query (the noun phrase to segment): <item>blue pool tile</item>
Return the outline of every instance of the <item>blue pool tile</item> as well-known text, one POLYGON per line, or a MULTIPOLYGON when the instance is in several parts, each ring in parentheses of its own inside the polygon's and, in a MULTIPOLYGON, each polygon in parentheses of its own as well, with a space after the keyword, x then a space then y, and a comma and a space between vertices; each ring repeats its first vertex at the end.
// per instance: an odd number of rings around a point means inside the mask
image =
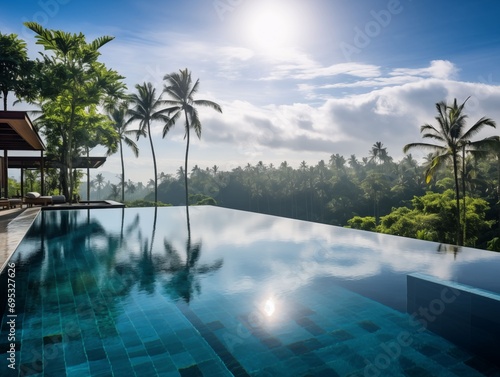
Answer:
POLYGON ((214 360, 208 360, 197 364, 199 365, 198 366, 202 372, 204 377, 217 377, 232 376, 232 375, 227 369, 222 362, 214 360))
POLYGON ((98 348, 96 349, 87 349, 86 352, 89 363, 90 362, 107 359, 107 356, 105 351, 104 348, 98 348))
POLYGON ((180 368, 179 371, 181 377, 203 377, 203 374, 201 370, 197 364, 184 368, 180 368))
POLYGON ((108 359, 106 357, 105 359, 101 359, 93 361, 89 361, 88 364, 90 369, 93 370, 101 369, 105 370, 109 370, 110 368, 110 364, 108 359))
POLYGON ((143 363, 133 365, 133 369, 134 371, 137 376, 156 376, 157 372, 151 360, 149 360, 143 363))
POLYGON ((354 339, 354 336, 352 334, 345 330, 341 329, 338 329, 331 332, 331 335, 336 341, 341 342, 349 340, 354 339))
POLYGON ((67 365, 70 366, 78 365, 87 362, 87 355, 83 346, 82 342, 69 342, 64 344, 65 353, 65 360, 67 365))
POLYGON ((152 362, 154 366, 158 373, 162 376, 166 373, 170 373, 175 372, 177 371, 177 367, 172 360, 168 355, 157 355, 152 357, 151 358, 152 362))
POLYGON ((67 367, 66 369, 66 373, 68 377, 78 377, 89 376, 90 374, 89 366, 86 362, 81 364, 67 367))
POLYGON ((194 358, 188 353, 190 352, 180 352, 182 353, 171 354, 170 356, 174 364, 178 369, 187 367, 196 363, 195 362, 194 358))
POLYGON ((20 374, 24 376, 29 376, 33 377, 38 376, 43 376, 43 371, 44 365, 42 361, 40 360, 35 360, 32 362, 27 363, 23 364, 20 364, 19 367, 20 374))

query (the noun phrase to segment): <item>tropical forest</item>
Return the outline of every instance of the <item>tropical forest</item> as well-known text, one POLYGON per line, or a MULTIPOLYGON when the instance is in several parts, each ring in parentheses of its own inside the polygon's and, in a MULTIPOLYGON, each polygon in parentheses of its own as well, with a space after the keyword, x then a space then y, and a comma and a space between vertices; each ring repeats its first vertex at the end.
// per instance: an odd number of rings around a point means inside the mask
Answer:
MULTIPOLYGON (((329 159, 292 166, 285 160, 278 165, 261 161, 225 171, 216 166, 189 166, 190 141, 194 137, 200 138, 203 130, 199 109, 204 107, 221 113, 224 109, 214 101, 197 98, 200 81, 186 68, 164 73, 162 92, 149 82, 138 83, 132 90, 126 87, 123 76, 100 61, 100 48, 112 41, 113 37, 104 36, 88 42, 84 35, 47 29, 34 22, 26 22, 25 26, 35 33, 36 42, 43 50, 37 59, 28 59, 27 43, 14 34, 0 34, 0 91, 4 111, 8 110, 9 95, 32 106, 30 117, 47 144, 47 157, 60 162, 60 166, 47 168, 42 188, 39 170, 27 170, 23 177, 24 191, 42 191, 49 194, 61 194, 74 201, 80 198, 122 201, 128 206, 213 205, 431 241, 500 251, 500 138, 496 136, 483 137, 484 131, 497 126, 485 113, 479 120, 467 117, 467 99, 445 99, 435 104, 435 117, 421 126, 421 138, 401 147, 401 151, 388 151, 382 139, 366 146, 365 156, 344 156, 332 151, 329 159), (183 127, 186 147, 176 172, 167 172, 157 164, 151 127, 154 123, 163 127, 162 138, 167 138, 172 127, 183 127), (74 161, 89 154, 97 146, 105 147, 108 155, 120 154, 121 168, 114 183, 98 172, 89 180, 84 170, 74 168, 74 161), (150 147, 152 178, 147 182, 134 182, 128 178, 123 153, 126 148, 139 155, 137 140, 147 138, 150 147), (411 155, 415 151, 424 152, 425 158, 417 160, 411 155), (402 152, 405 156, 397 161, 390 155, 402 152)), ((20 182, 12 177, 9 181, 9 195, 19 194, 20 182)))

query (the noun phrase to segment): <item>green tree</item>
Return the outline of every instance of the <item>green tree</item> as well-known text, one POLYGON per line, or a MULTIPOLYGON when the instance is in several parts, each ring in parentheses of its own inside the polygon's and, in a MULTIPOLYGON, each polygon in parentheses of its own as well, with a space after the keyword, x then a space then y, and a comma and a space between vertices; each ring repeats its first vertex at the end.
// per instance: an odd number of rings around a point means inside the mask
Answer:
POLYGON ((151 122, 159 120, 165 122, 169 122, 169 118, 166 114, 166 109, 160 107, 165 103, 161 99, 161 94, 158 98, 156 95, 156 90, 150 82, 139 85, 138 83, 135 87, 138 92, 131 96, 131 101, 135 108, 129 110, 131 117, 131 121, 139 120, 139 129, 137 132, 137 140, 142 136, 149 138, 153 161, 154 173, 154 201, 158 202, 158 178, 156 158, 153 141, 151 133, 151 122))
POLYGON ((3 105, 4 111, 7 111, 7 101, 9 92, 12 91, 18 99, 26 97, 31 100, 36 93, 36 85, 34 81, 35 63, 28 59, 27 49, 25 41, 18 38, 16 34, 0 34, 0 93, 3 98, 3 105))
MULTIPOLYGON (((423 196, 415 197, 412 201, 412 208, 402 207, 394 208, 390 214, 381 217, 380 225, 376 228, 378 232, 445 243, 453 243, 456 234, 455 230, 456 203, 453 190, 446 190, 443 194, 429 192, 423 196)), ((489 229, 494 222, 486 219, 486 214, 489 208, 488 204, 484 199, 467 197, 465 206, 466 212, 467 233, 465 238, 467 246, 475 246, 481 234, 489 229)))
POLYGON ((430 166, 426 173, 426 181, 430 182, 435 171, 451 161, 453 172, 455 188, 456 212, 456 242, 460 245, 464 243, 463 234, 464 218, 461 222, 460 199, 459 174, 459 161, 461 152, 466 145, 472 150, 482 148, 485 139, 477 141, 472 141, 471 138, 478 134, 485 126, 496 127, 495 122, 489 118, 483 117, 467 130, 466 125, 467 116, 463 111, 465 105, 467 100, 459 106, 456 99, 450 107, 446 102, 442 101, 436 104, 438 114, 435 118, 438 124, 438 127, 428 124, 424 124, 420 130, 424 139, 436 140, 437 144, 420 142, 407 144, 403 149, 406 154, 410 149, 419 148, 427 149, 434 153, 432 161, 430 166))
MULTIPOLYGON (((99 37, 88 44, 83 33, 73 34, 55 30, 46 29, 34 22, 28 22, 24 24, 36 34, 37 44, 41 45, 49 53, 42 53, 43 61, 40 78, 40 92, 46 136, 55 146, 52 150, 58 153, 58 159, 61 163, 61 182, 64 194, 71 202, 75 185, 73 170, 73 161, 79 154, 82 146, 79 142, 83 129, 89 124, 88 119, 96 109, 99 104, 104 103, 108 96, 118 96, 125 87, 121 81, 123 78, 114 71, 106 68, 104 64, 98 62, 100 48, 115 38, 108 36, 99 37)), ((101 117, 103 128, 108 124, 104 117, 101 117)), ((99 123, 94 126, 99 127, 99 123)))
POLYGON ((35 191, 35 183, 37 182, 38 176, 39 174, 37 170, 33 170, 29 169, 30 170, 25 170, 25 182, 29 187, 29 191, 35 191))
POLYGON ((351 219, 347 221, 348 225, 346 227, 354 229, 369 231, 374 231, 376 230, 376 226, 375 217, 370 216, 364 217, 359 216, 355 216, 351 219))
POLYGON ((184 170, 186 207, 189 203, 188 188, 188 179, 187 175, 188 169, 188 159, 190 140, 190 129, 193 128, 198 138, 201 138, 201 133, 202 127, 197 108, 200 106, 212 108, 222 114, 222 109, 217 103, 207 100, 194 99, 194 95, 197 93, 199 86, 199 79, 192 85, 191 71, 190 73, 187 68, 178 73, 174 72, 165 76, 166 84, 163 91, 172 99, 165 100, 169 114, 173 114, 164 127, 163 132, 163 138, 175 124, 178 119, 183 115, 185 120, 185 128, 186 148, 184 170))

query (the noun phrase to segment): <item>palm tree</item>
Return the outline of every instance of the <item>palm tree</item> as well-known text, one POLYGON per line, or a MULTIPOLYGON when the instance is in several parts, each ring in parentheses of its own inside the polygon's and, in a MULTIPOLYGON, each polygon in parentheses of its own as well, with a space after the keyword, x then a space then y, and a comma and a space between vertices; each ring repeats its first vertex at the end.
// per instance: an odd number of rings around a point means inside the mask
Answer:
POLYGON ((169 106, 166 110, 173 115, 166 123, 163 130, 163 138, 168 132, 178 119, 183 115, 185 119, 185 129, 186 147, 184 171, 186 207, 188 204, 188 180, 187 176, 188 168, 188 158, 190 139, 190 129, 193 128, 199 139, 201 136, 201 124, 198 113, 197 106, 209 107, 217 111, 222 113, 222 109, 217 103, 207 100, 195 100, 194 96, 198 90, 199 84, 199 79, 192 85, 191 73, 186 69, 166 75, 164 79, 167 83, 164 88, 164 92, 172 99, 163 101, 169 106))
POLYGON ((426 182, 430 182, 435 171, 451 160, 453 169, 455 190, 457 230, 457 244, 463 245, 463 237, 460 207, 459 178, 459 160, 466 146, 471 150, 480 150, 485 146, 486 139, 471 142, 471 138, 481 131, 485 126, 496 127, 495 122, 489 118, 483 117, 478 120, 474 125, 467 130, 465 124, 467 116, 463 112, 464 107, 468 98, 459 106, 455 98, 452 106, 447 105, 446 101, 442 101, 436 104, 438 114, 435 118, 439 125, 437 128, 429 124, 425 124, 421 126, 420 131, 424 139, 432 139, 442 144, 424 143, 420 142, 407 144, 403 149, 404 153, 414 148, 422 148, 434 152, 433 158, 429 167, 426 172, 426 182))
POLYGON ((387 148, 383 147, 383 143, 381 142, 376 142, 372 147, 372 148, 370 152, 371 157, 369 161, 371 162, 376 160, 377 158, 379 162, 379 163, 383 163, 389 160, 390 159, 387 152, 387 148))
POLYGON ((123 153, 123 142, 129 147, 137 158, 139 154, 139 149, 134 141, 127 136, 130 135, 137 135, 137 130, 128 130, 127 128, 130 124, 130 120, 127 120, 128 109, 128 105, 126 102, 122 102, 109 110, 108 115, 112 122, 112 124, 118 135, 121 163, 122 174, 121 175, 121 201, 124 202, 125 184, 125 173, 123 153))
POLYGON ((142 136, 148 136, 152 153, 154 170, 154 174, 155 206, 157 202, 158 179, 156 159, 150 126, 153 121, 158 120, 163 121, 168 123, 171 120, 164 114, 168 111, 159 107, 163 105, 160 94, 160 96, 156 98, 156 90, 150 82, 140 85, 138 83, 135 87, 138 93, 131 96, 131 102, 136 106, 129 111, 131 121, 138 120, 140 121, 140 127, 137 133, 137 141, 142 136))
POLYGON ((345 158, 337 153, 338 154, 333 155, 333 153, 330 157, 330 161, 329 162, 332 167, 334 167, 337 172, 341 173, 345 173, 345 165, 346 161, 345 158))
POLYGON ((96 186, 98 190, 98 197, 100 200, 100 195, 102 188, 104 185, 104 178, 102 174, 100 173, 96 175, 96 179, 92 182, 94 186, 96 186))

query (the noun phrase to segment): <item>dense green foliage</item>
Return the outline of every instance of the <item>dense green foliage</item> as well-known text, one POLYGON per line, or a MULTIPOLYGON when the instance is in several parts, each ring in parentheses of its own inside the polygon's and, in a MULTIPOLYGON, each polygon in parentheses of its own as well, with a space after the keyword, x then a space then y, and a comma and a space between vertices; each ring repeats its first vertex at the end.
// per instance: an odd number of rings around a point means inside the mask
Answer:
MULTIPOLYGON (((456 206, 453 190, 447 190, 443 193, 429 193, 420 197, 415 197, 412 201, 412 208, 404 207, 394 208, 390 214, 382 217, 380 223, 375 230, 379 232, 384 233, 445 243, 453 244, 455 240, 456 206)), ((466 197, 466 228, 465 245, 470 246, 475 246, 481 234, 490 229, 495 220, 486 220, 486 214, 489 209, 488 203, 484 199, 466 197)))
POLYGON ((25 41, 18 38, 17 34, 3 34, 0 31, 0 95, 3 99, 3 111, 7 110, 8 95, 11 91, 19 99, 32 99, 37 95, 36 72, 38 67, 35 61, 28 59, 27 49, 25 41))

